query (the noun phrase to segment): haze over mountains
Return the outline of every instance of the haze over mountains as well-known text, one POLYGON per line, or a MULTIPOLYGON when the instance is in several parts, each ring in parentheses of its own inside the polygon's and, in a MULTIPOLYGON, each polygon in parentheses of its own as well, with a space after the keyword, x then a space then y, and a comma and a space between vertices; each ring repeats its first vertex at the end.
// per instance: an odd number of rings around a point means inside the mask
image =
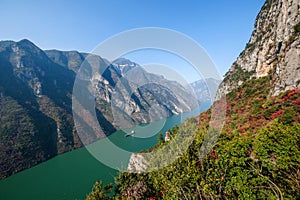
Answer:
POLYGON ((221 82, 221 80, 219 80, 212 78, 208 78, 204 80, 199 80, 194 82, 190 84, 191 86, 194 90, 195 94, 200 101, 200 102, 211 101, 212 101, 211 104, 214 101, 218 88, 221 82))
MULTIPOLYGON (((176 82, 167 80, 161 76, 149 73, 144 70, 137 64, 125 59, 119 59, 111 63, 99 56, 74 51, 42 50, 26 39, 18 42, 10 41, 0 41, 0 151, 0 177, 2 178, 46 160, 56 155, 83 146, 82 142, 89 143, 114 132, 116 129, 127 128, 136 124, 153 121, 183 112, 187 112, 198 106, 197 98, 191 95, 192 89, 187 89, 176 82), (90 79, 90 84, 86 91, 88 96, 93 93, 91 88, 95 88, 96 110, 97 117, 102 129, 86 141, 81 141, 76 132, 74 125, 72 113, 72 92, 76 75, 82 63, 89 56, 100 64, 91 67, 95 72, 90 79), (118 101, 124 101, 128 99, 123 107, 118 107, 118 101), (115 117, 123 115, 120 119, 115 117), (99 72, 104 69, 103 74, 99 72), (115 93, 117 87, 119 92, 115 93)), ((83 122, 89 126, 90 113, 87 108, 85 112, 76 113, 83 122)), ((201 96, 199 100, 208 100, 201 96)))

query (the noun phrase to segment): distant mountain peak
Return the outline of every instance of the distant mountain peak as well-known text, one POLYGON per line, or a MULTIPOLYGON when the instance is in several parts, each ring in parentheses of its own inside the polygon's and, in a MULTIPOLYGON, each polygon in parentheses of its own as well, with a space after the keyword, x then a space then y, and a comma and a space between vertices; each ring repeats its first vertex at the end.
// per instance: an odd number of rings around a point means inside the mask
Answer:
POLYGON ((221 82, 221 80, 218 80, 214 78, 209 78, 205 79, 202 79, 194 82, 190 84, 193 89, 197 99, 201 103, 208 102, 207 107, 207 108, 213 103, 219 86, 221 82))
POLYGON ((20 46, 18 47, 29 48, 31 50, 36 50, 34 51, 42 52, 42 50, 32 42, 30 40, 26 39, 23 39, 21 40, 17 42, 16 41, 16 45, 20 46))
POLYGON ((0 127, 6 127, 5 130, 0 128, 0 135, 6 136, 0 142, 0 155, 6 155, 0 161, 0 179, 46 160, 60 153, 65 152, 91 142, 113 132, 118 129, 131 127, 138 123, 145 123, 161 119, 176 114, 189 111, 197 106, 197 101, 191 98, 189 91, 176 82, 167 80, 160 76, 149 73, 130 60, 121 58, 111 63, 97 55, 74 51, 42 50, 30 41, 25 39, 18 42, 10 41, 0 41, 0 114, 9 120, 0 120, 0 127), (80 111, 72 115, 72 98, 80 101, 80 97, 73 95, 74 89, 79 89, 84 99, 94 96, 97 117, 103 129, 91 132, 91 136, 80 138, 75 129, 73 116, 78 116, 81 127, 87 127, 88 131, 94 124, 90 124, 91 115, 86 104, 80 104, 80 111), (77 81, 88 85, 74 85, 76 74, 86 59, 87 63, 87 70, 82 73, 86 81, 77 81), (14 117, 15 113, 21 112, 20 117, 14 117), (134 68, 134 73, 125 73, 134 68), (19 119, 26 124, 21 126, 19 119), (123 74, 130 76, 122 79, 123 74), (125 99, 129 100, 121 104, 125 99), (10 155, 5 154, 12 151, 10 155))
POLYGON ((23 39, 17 42, 10 40, 8 40, 0 41, 0 51, 5 51, 9 49, 13 50, 12 51, 17 53, 17 50, 27 49, 34 52, 41 52, 43 51, 32 42, 27 39, 23 39))
POLYGON ((134 62, 130 61, 129 59, 123 58, 119 58, 115 60, 112 63, 112 64, 119 73, 123 76, 129 71, 138 66, 140 66, 134 62))
POLYGON ((19 41, 16 43, 23 44, 28 44, 36 46, 35 45, 35 44, 29 40, 27 39, 23 39, 19 41))
POLYGON ((137 64, 128 59, 123 57, 115 59, 112 63, 119 64, 134 64, 132 63, 137 64))

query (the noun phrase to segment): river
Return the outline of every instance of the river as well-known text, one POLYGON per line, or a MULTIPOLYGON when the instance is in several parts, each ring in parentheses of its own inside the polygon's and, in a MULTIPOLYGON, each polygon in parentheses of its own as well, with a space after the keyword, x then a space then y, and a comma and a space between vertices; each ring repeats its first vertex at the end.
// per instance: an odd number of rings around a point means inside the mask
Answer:
MULTIPOLYGON (((135 152, 153 147, 157 142, 157 136, 160 131, 163 132, 179 124, 185 119, 199 114, 199 109, 196 109, 191 112, 173 116, 167 119, 162 123, 159 121, 132 128, 142 135, 155 132, 152 137, 144 138, 138 138, 134 136, 124 137, 125 133, 122 131, 117 131, 106 138, 98 141, 92 144, 88 147, 81 148, 55 157, 36 166, 18 173, 5 179, 0 181, 0 200, 18 200, 22 199, 39 200, 84 199, 87 193, 89 193, 95 181, 101 180, 105 183, 113 182, 118 171, 103 164, 93 157, 88 150, 98 145, 101 145, 109 140, 109 141, 118 146, 129 151, 135 152), (157 132, 156 128, 156 124, 162 127, 157 132)), ((127 166, 129 157, 123 157, 127 162, 123 162, 124 166, 127 166)), ((107 155, 109 155, 109 149, 107 149, 107 155)))

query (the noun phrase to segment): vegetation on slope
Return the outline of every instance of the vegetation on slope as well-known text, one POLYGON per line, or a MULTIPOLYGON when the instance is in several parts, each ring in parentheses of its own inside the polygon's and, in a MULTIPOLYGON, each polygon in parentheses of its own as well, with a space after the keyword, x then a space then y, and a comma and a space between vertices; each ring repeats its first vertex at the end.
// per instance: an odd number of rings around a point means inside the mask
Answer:
POLYGON ((44 51, 28 40, 24 39, 18 42, 10 41, 0 41, 0 179, 2 179, 47 160, 57 155, 95 141, 104 135, 108 135, 121 128, 122 124, 126 124, 129 128, 135 124, 148 122, 152 119, 147 114, 154 104, 165 109, 162 115, 170 116, 183 110, 187 111, 197 105, 196 99, 191 99, 188 91, 176 82, 168 80, 137 67, 134 75, 135 79, 130 81, 123 78, 120 69, 127 70, 138 65, 128 60, 122 60, 122 68, 116 61, 112 64, 98 56, 74 51, 64 52, 56 50, 44 51), (78 128, 84 127, 91 131, 94 120, 90 106, 88 99, 93 100, 95 95, 96 115, 102 130, 95 131, 95 135, 86 137, 85 133, 78 133, 78 128), (76 74, 83 62, 87 70, 81 70, 84 78, 90 77, 91 82, 86 82, 78 78, 75 82, 76 74), (128 99, 124 109, 116 102, 112 103, 112 98, 114 101, 128 99), (84 61, 88 54, 90 59, 98 60, 91 65, 84 61), (72 97, 81 109, 77 113, 72 104, 72 97), (144 84, 145 80, 151 80, 147 87, 137 87, 144 84), (117 120, 113 117, 118 115, 123 117, 117 120), (73 122, 76 115, 76 128, 73 122), (91 86, 96 92, 91 92, 91 86))
MULTIPOLYGON (((199 151, 204 137, 207 131, 210 114, 210 110, 200 115, 196 137, 186 153, 175 162, 169 166, 153 172, 136 174, 130 173, 120 173, 116 180, 113 197, 104 191, 102 185, 96 184, 95 187, 101 192, 101 198, 94 191, 88 195, 86 199, 203 199, 284 199, 300 199, 300 91, 295 89, 282 93, 274 98, 268 96, 272 84, 271 75, 257 79, 252 79, 227 95, 226 122, 219 139, 211 152, 203 158, 199 159, 199 151)), ((193 126, 194 120, 189 120, 183 126, 193 126)), ((167 144, 160 142, 156 148, 167 144)), ((176 134, 178 127, 171 131, 176 134)))

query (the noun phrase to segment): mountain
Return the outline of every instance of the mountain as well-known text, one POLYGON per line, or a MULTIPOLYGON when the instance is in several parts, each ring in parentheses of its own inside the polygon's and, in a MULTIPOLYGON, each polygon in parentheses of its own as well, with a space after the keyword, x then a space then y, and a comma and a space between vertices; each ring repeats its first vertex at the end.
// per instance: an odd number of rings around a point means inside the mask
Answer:
POLYGON ((136 63, 130 61, 130 60, 123 58, 119 58, 115 60, 112 63, 113 66, 117 69, 119 73, 123 76, 128 72, 134 68, 138 66, 136 63))
POLYGON ((248 80, 252 78, 257 78, 266 76, 273 73, 274 83, 270 91, 270 95, 277 95, 281 92, 295 88, 300 88, 300 69, 299 48, 300 44, 299 40, 300 32, 300 23, 299 0, 267 0, 256 19, 253 33, 244 50, 233 64, 230 69, 226 74, 220 87, 221 93, 228 93, 248 80))
MULTIPOLYGON (((125 77, 127 72, 131 73, 139 71, 134 68, 140 68, 139 76, 128 74, 127 76, 136 81, 134 82, 139 82, 139 80, 142 80, 141 84, 146 81, 148 82, 159 83, 164 85, 169 88, 173 91, 180 89, 185 90, 190 90, 189 93, 193 94, 194 98, 197 99, 201 110, 205 110, 209 108, 212 104, 221 81, 213 78, 208 78, 203 80, 199 80, 192 83, 184 88, 181 85, 174 81, 173 82, 169 81, 162 82, 161 80, 167 80, 161 78, 164 76, 159 76, 155 75, 151 76, 150 74, 143 70, 141 70, 141 66, 127 59, 123 58, 120 58, 112 62, 113 66, 125 77), (141 77, 143 73, 148 75, 141 77)), ((179 91, 174 93, 181 93, 179 91)))
POLYGON ((132 64, 130 60, 121 59, 112 64, 100 56, 74 51, 42 50, 28 40, 22 40, 18 42, 6 41, 0 41, 0 156, 0 178, 4 178, 17 172, 35 165, 61 153, 69 151, 106 136, 119 129, 156 120, 176 114, 189 111, 198 105, 196 100, 192 99, 186 89, 176 82, 167 80, 157 75, 148 73, 139 67, 135 66, 135 71, 130 73, 123 68, 126 63, 132 64), (82 102, 79 96, 73 97, 73 102, 81 106, 82 112, 72 112, 72 95, 76 81, 83 81, 75 78, 77 74, 83 75, 89 71, 93 73, 88 78, 87 85, 79 86, 85 98, 94 96, 96 101, 96 116, 103 130, 95 130, 92 136, 85 138, 80 138, 75 128, 73 115, 76 115, 76 119, 80 121, 79 125, 85 126, 90 130, 94 125, 90 120, 94 109, 82 102), (89 65, 85 69, 80 71, 81 65, 89 65), (124 106, 119 106, 119 102, 123 102, 124 106))
POLYGON ((208 79, 200 80, 196 81, 190 84, 191 86, 192 87, 197 99, 203 107, 204 108, 208 109, 211 106, 215 99, 218 88, 221 82, 221 80, 219 80, 212 78, 206 78, 208 79))
POLYGON ((0 177, 3 178, 13 173, 32 166, 48 159, 59 153, 73 149, 76 146, 81 144, 73 135, 73 125, 71 113, 71 93, 75 75, 71 70, 65 69, 51 61, 45 53, 28 40, 21 40, 20 42, 6 41, 0 43, 0 91, 1 95, 0 102, 0 147, 1 158, 0 163, 1 169, 0 177))
POLYGON ((76 51, 67 51, 49 50, 45 50, 46 55, 55 63, 68 69, 70 69, 75 72, 77 72, 80 66, 88 54, 84 53, 80 53, 76 51))
MULTIPOLYGON (((218 80, 213 78, 207 78, 207 79, 195 81, 185 88, 186 90, 190 90, 189 93, 193 94, 198 101, 201 110, 205 110, 209 108, 212 104, 214 100, 219 86, 222 80, 218 80)), ((131 71, 132 70, 137 67, 142 68, 139 65, 127 59, 123 58, 120 58, 112 62, 113 65, 116 69, 122 76, 126 76, 126 73, 131 71)), ((147 80, 149 83, 150 81, 154 82, 162 82, 159 80, 164 80, 166 79, 161 79, 161 77, 157 77, 157 75, 154 77, 149 76, 150 73, 147 73, 148 79, 148 81, 145 77, 133 76, 130 77, 136 79, 136 81, 141 80, 147 80)), ((168 85, 170 82, 166 82, 165 86, 169 86, 174 90, 178 90, 176 89, 181 88, 183 87, 176 82, 171 82, 174 83, 173 85, 168 85)), ((140 75, 143 73, 139 73, 140 75)))
POLYGON ((248 44, 237 60, 232 66, 222 82, 217 95, 218 99, 208 111, 201 113, 199 117, 187 120, 179 126, 170 130, 170 141, 164 141, 161 135, 159 144, 149 150, 133 154, 130 160, 127 172, 123 172, 116 178, 115 185, 102 186, 102 182, 97 182, 87 199, 94 199, 97 195, 107 199, 112 199, 107 193, 107 189, 113 189, 115 199, 300 199, 300 112, 299 65, 300 57, 299 44, 300 20, 299 16, 300 5, 298 0, 267 0, 263 6, 256 20, 254 31, 248 44), (178 158, 168 165, 164 165, 174 154, 178 158), (223 110, 226 114, 222 125, 222 115, 213 116, 212 113, 222 113, 223 110), (185 152, 182 148, 188 140, 192 141, 185 152), (217 132, 213 125, 222 127, 221 132, 217 132), (191 138, 191 133, 195 133, 195 137, 191 138))

